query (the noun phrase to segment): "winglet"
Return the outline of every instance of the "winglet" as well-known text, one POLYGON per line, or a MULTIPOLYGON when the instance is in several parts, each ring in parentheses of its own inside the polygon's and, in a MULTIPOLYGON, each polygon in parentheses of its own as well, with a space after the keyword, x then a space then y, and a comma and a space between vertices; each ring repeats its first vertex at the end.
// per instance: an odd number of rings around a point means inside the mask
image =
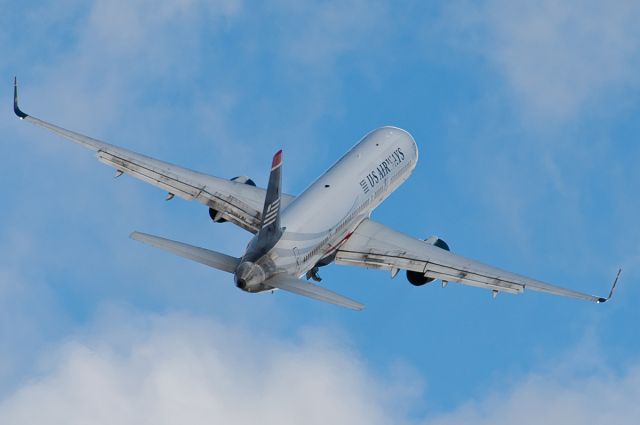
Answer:
POLYGON ((597 302, 599 303, 603 303, 611 299, 615 291, 622 269, 619 269, 616 276, 612 286, 609 294, 608 297, 604 298, 603 297, 599 298, 597 302))
POLYGON ((28 115, 22 111, 20 109, 18 105, 17 83, 17 79, 15 76, 14 78, 14 104, 13 109, 14 107, 14 113, 21 119, 28 117, 28 115))

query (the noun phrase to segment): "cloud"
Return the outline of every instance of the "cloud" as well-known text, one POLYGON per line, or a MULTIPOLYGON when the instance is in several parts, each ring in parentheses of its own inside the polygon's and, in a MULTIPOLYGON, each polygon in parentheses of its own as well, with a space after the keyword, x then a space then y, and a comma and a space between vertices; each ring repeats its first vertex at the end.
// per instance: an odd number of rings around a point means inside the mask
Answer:
POLYGON ((471 2, 462 0, 444 7, 436 33, 455 49, 446 59, 461 67, 471 68, 480 96, 469 94, 467 103, 452 113, 456 120, 449 127, 451 171, 463 170, 460 186, 482 205, 488 222, 494 222, 496 237, 528 257, 541 259, 532 269, 555 264, 559 254, 565 258, 565 274, 573 278, 586 280, 600 273, 611 274, 629 252, 638 252, 632 217, 637 216, 640 205, 632 194, 637 182, 635 167, 640 151, 634 140, 633 117, 637 108, 640 77, 636 71, 640 66, 640 4, 632 1, 605 3, 595 1, 577 2, 542 1, 534 3, 498 0, 471 2), (592 240, 617 240, 614 248, 604 249, 592 240), (576 271, 575 264, 592 265, 576 271), (538 246, 551 247, 541 251, 538 246))
POLYGON ((37 278, 27 279, 3 260, 0 264, 0 398, 12 391, 27 366, 36 360, 48 344, 60 337, 68 323, 66 312, 61 309, 57 298, 42 280, 37 278))
POLYGON ((490 0, 477 5, 465 1, 456 3, 448 11, 446 20, 454 30, 451 34, 458 45, 481 55, 503 75, 508 88, 529 114, 541 119, 562 120, 574 118, 589 107, 597 107, 597 102, 629 89, 637 90, 640 80, 636 71, 640 62, 640 27, 636 24, 640 18, 640 5, 633 1, 606 3, 595 1, 580 2, 576 1, 562 2, 547 0, 533 4, 523 1, 490 0))
POLYGON ((535 424, 549 424, 576 425, 637 424, 640 419, 640 407, 637 402, 640 396, 640 369, 636 366, 626 371, 623 375, 607 374, 600 376, 589 376, 572 380, 565 380, 550 376, 532 375, 507 392, 496 393, 482 397, 477 401, 470 401, 451 413, 428 422, 431 425, 445 425, 465 423, 470 425, 535 424))
POLYGON ((284 56, 288 62, 297 63, 310 69, 325 71, 334 69, 338 60, 352 54, 360 54, 373 48, 375 44, 382 43, 387 27, 384 20, 388 5, 384 2, 370 2, 361 0, 333 1, 321 2, 303 2, 279 1, 273 2, 279 7, 279 19, 283 26, 281 40, 284 56))
POLYGON ((365 357, 354 349, 343 334, 315 328, 302 328, 293 337, 276 336, 262 328, 226 324, 220 321, 176 314, 161 316, 137 315, 117 309, 105 309, 94 323, 42 356, 39 368, 22 386, 0 401, 0 424, 102 424, 215 423, 262 424, 336 423, 445 425, 463 423, 470 425, 501 424, 635 424, 640 418, 640 408, 636 402, 640 394, 640 367, 632 366, 615 373, 602 364, 587 360, 586 368, 577 372, 574 360, 547 365, 547 372, 526 375, 501 388, 483 388, 478 395, 447 412, 430 412, 427 419, 417 406, 428 406, 428 397, 423 394, 422 378, 410 367, 400 368, 402 373, 376 374, 368 367, 365 357))
POLYGON ((303 422, 312 424, 343 423, 381 424, 398 423, 403 412, 388 404, 400 395, 371 375, 360 356, 334 337, 309 329, 291 340, 276 339, 257 329, 248 330, 192 317, 170 316, 149 318, 107 318, 107 328, 91 330, 87 335, 69 340, 55 353, 43 360, 44 371, 0 403, 0 424, 98 424, 102 423, 137 424, 179 423, 296 424, 303 422))

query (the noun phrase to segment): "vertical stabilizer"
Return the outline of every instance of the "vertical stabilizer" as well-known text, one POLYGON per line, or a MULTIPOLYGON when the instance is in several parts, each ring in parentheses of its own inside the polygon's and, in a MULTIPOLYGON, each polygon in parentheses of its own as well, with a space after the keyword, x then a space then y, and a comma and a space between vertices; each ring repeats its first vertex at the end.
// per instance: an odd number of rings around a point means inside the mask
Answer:
POLYGON ((269 250, 279 240, 282 234, 282 230, 280 222, 281 194, 281 180, 282 158, 282 150, 279 150, 273 157, 272 165, 262 215, 262 223, 261 228, 258 234, 259 245, 269 250))

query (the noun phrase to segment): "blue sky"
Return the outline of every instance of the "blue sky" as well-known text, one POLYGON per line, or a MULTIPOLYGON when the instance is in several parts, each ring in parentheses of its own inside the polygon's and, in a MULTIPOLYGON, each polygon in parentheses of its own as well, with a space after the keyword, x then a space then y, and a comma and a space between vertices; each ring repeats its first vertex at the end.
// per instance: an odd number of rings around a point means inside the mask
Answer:
POLYGON ((639 134, 640 7, 633 2, 541 2, 534 6, 518 1, 454 2, 276 1, 65 1, 22 4, 1 0, 0 70, 3 77, 0 155, 5 182, 0 219, 0 423, 83 423, 208 422, 223 419, 237 423, 299 423, 301 417, 324 423, 564 423, 637 423, 640 357, 638 287, 640 257, 639 134), (164 202, 164 193, 126 176, 114 181, 112 170, 97 162, 91 153, 17 120, 11 112, 12 75, 20 77, 22 109, 34 115, 121 146, 224 178, 245 174, 264 186, 272 153, 284 149, 284 190, 296 195, 369 130, 393 124, 411 131, 421 151, 414 175, 373 214, 374 218, 418 238, 438 234, 458 253, 539 279, 605 295, 619 265, 625 268, 618 294, 612 303, 596 305, 533 293, 491 299, 490 292, 455 285, 414 288, 401 276, 391 281, 386 273, 334 266, 321 270, 327 286, 367 304, 360 314, 285 294, 246 295, 234 288, 229 275, 138 245, 127 237, 132 230, 146 231, 232 254, 240 254, 250 236, 238 227, 212 224, 204 207, 179 200, 164 202), (249 396, 254 408, 242 403, 249 396))

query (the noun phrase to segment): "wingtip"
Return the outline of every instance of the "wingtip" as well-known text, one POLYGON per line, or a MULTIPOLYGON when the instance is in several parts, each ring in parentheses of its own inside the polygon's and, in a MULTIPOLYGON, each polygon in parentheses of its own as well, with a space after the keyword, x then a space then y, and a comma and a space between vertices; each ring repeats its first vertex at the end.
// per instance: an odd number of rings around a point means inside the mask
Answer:
POLYGON ((341 306, 354 311, 362 311, 365 307, 365 305, 359 302, 352 299, 346 298, 348 299, 348 303, 340 304, 341 306))
POLYGON ((17 77, 14 76, 14 102, 13 109, 14 107, 14 112, 21 120, 29 116, 21 110, 18 105, 18 100, 17 81, 17 77))
POLYGON ((613 296, 615 292, 622 270, 622 268, 620 268, 617 273, 612 285, 609 293, 607 297, 602 297, 598 298, 597 303, 603 303, 609 301, 613 296))
POLYGON ((607 298, 607 299, 611 299, 614 294, 616 288, 622 271, 622 268, 619 268, 614 281, 611 288, 610 292, 607 298))

